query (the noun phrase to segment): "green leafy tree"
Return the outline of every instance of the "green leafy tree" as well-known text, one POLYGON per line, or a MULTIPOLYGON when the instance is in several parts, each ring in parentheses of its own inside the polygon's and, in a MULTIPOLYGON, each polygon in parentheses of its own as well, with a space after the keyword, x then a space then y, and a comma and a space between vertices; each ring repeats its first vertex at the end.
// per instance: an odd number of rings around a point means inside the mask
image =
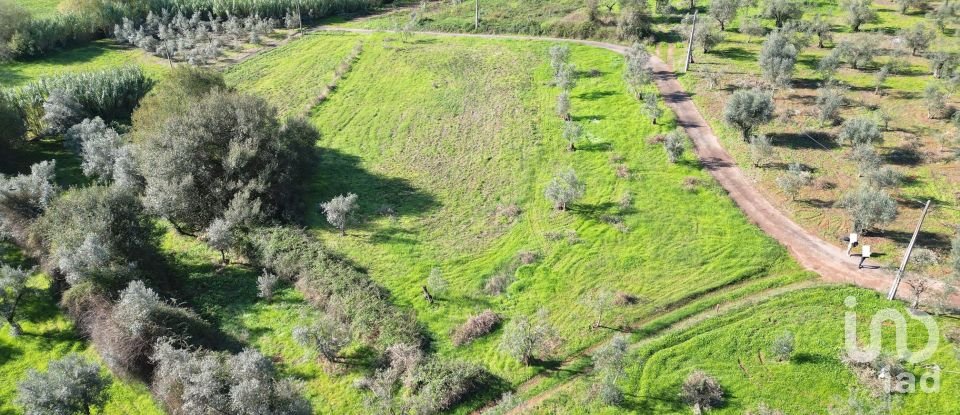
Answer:
POLYGON ((892 222, 897 216, 897 202, 884 191, 866 186, 862 186, 841 197, 837 204, 837 206, 845 209, 853 224, 853 231, 860 233, 866 230, 872 230, 882 225, 892 222))
POLYGON ((562 133, 563 138, 569 143, 567 147, 568 151, 576 151, 576 142, 581 138, 582 134, 582 127, 577 123, 573 121, 565 121, 562 133))
POLYGON ((32 290, 27 285, 31 272, 20 268, 14 268, 6 264, 0 263, 0 314, 10 327, 9 329, 11 337, 18 337, 22 332, 22 327, 17 323, 16 314, 22 301, 32 290))
POLYGON ((764 27, 759 19, 752 17, 743 17, 739 27, 739 32, 748 36, 748 43, 751 42, 753 37, 763 37, 766 33, 766 28, 764 27))
POLYGON ((772 94, 758 90, 737 90, 732 96, 725 106, 724 119, 726 123, 740 130, 744 141, 748 140, 754 128, 767 123, 773 119, 775 109, 772 94))
POLYGON ((841 143, 847 143, 853 146, 861 144, 870 144, 882 142, 882 134, 878 125, 873 119, 865 117, 856 117, 848 120, 844 122, 838 137, 841 143))
POLYGON ((646 94, 643 99, 643 105, 642 109, 645 115, 649 117, 654 125, 657 125, 657 121, 663 114, 663 109, 659 105, 658 97, 654 94, 646 94))
POLYGON ((927 8, 928 4, 927 0, 897 0, 895 1, 899 8, 900 12, 906 15, 910 8, 914 8, 918 10, 923 10, 927 8))
POLYGON ((819 89, 816 100, 818 115, 821 124, 834 123, 839 120, 840 116, 839 112, 845 101, 843 90, 837 87, 825 87, 819 89))
POLYGON ((763 17, 775 20, 776 27, 781 28, 786 22, 801 18, 803 14, 803 7, 800 2, 793 0, 766 0, 763 9, 763 17))
POLYGON ((868 34, 862 34, 848 39, 841 40, 837 46, 836 53, 850 64, 853 69, 858 69, 864 66, 871 64, 877 53, 878 46, 876 37, 868 34))
POLYGON ((726 24, 732 21, 737 17, 738 11, 741 6, 741 0, 712 0, 710 4, 709 13, 718 23, 721 31, 726 30, 726 24))
POLYGON ((812 182, 812 176, 810 172, 806 170, 798 163, 791 163, 787 172, 776 179, 776 183, 780 189, 794 200, 798 197, 802 188, 808 185, 812 182))
POLYGON ((905 42, 907 46, 911 48, 913 57, 919 54, 917 53, 925 52, 929 47, 931 43, 935 40, 937 35, 934 29, 921 22, 907 28, 902 29, 899 33, 899 35, 905 42))
POLYGON ((807 22, 808 31, 818 37, 818 48, 824 48, 826 42, 832 42, 833 38, 832 33, 832 25, 822 14, 817 14, 811 21, 807 22))
POLYGON ((750 145, 751 157, 754 167, 761 167, 771 160, 775 154, 770 138, 766 135, 753 135, 750 139, 750 145))
POLYGON ((935 83, 930 83, 925 87, 923 95, 928 114, 928 118, 933 119, 938 119, 947 117, 949 114, 949 107, 946 101, 946 95, 941 87, 935 83))
POLYGON ((666 135, 663 145, 667 155, 668 161, 671 163, 675 163, 681 159, 685 150, 685 143, 689 138, 683 129, 677 128, 666 135))
POLYGON ((618 334, 602 346, 591 356, 594 366, 594 376, 600 401, 607 405, 619 405, 625 399, 622 391, 616 383, 625 375, 626 360, 629 343, 626 335, 618 334))
POLYGON ((550 356, 558 345, 559 339, 555 330, 548 322, 545 310, 541 309, 535 316, 517 316, 510 320, 504 328, 498 349, 524 364, 528 366, 533 358, 543 359, 550 356))

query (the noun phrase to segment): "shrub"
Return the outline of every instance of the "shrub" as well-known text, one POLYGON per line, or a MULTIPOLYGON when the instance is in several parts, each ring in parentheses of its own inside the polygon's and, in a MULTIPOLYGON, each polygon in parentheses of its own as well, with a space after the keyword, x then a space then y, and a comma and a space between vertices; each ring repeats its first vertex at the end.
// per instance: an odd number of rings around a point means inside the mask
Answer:
POLYGON ((221 253, 221 264, 226 263, 225 252, 231 249, 235 243, 236 239, 234 233, 234 225, 226 220, 221 218, 215 218, 210 224, 205 231, 204 238, 205 242, 212 248, 221 253))
POLYGON ((667 134, 663 144, 667 155, 668 161, 671 163, 676 163, 682 157, 685 150, 685 142, 689 139, 684 130, 679 128, 667 134))
POLYGON ((77 354, 70 354, 63 358, 50 362, 45 373, 31 369, 26 376, 17 386, 17 401, 24 409, 25 414, 34 415, 91 413, 91 409, 100 407, 105 404, 108 398, 108 388, 111 382, 108 377, 101 375, 99 365, 87 362, 77 354))
POLYGON ((429 359, 415 370, 411 382, 411 394, 409 401, 413 413, 425 415, 441 413, 452 408, 466 397, 482 389, 487 382, 489 375, 483 368, 475 364, 457 361, 445 361, 435 358, 429 359))
POLYGON ((462 325, 457 328, 451 336, 453 344, 458 347, 468 344, 488 334, 494 330, 501 321, 500 317, 491 310, 487 309, 479 314, 472 316, 462 325))
POLYGON ((41 120, 43 124, 47 126, 47 132, 51 134, 62 134, 73 125, 81 121, 86 116, 85 111, 77 99, 61 88, 50 91, 43 104, 43 116, 41 120))
POLYGON ((741 131, 742 136, 745 141, 749 139, 751 133, 754 128, 763 124, 770 122, 773 118, 775 108, 772 95, 758 90, 739 90, 733 93, 731 98, 727 103, 725 109, 724 118, 726 122, 741 131))
POLYGON ((629 344, 627 336, 621 334, 615 336, 596 351, 591 357, 594 367, 594 374, 600 400, 607 405, 619 405, 623 400, 623 393, 616 385, 620 378, 625 375, 626 358, 629 344))
POLYGON ((432 268, 426 280, 426 286, 433 295, 443 296, 447 293, 449 286, 448 282, 443 276, 439 268, 432 268))
POLYGON ((563 138, 568 142, 568 151, 575 151, 576 149, 575 144, 580 138, 582 134, 582 127, 574 121, 565 121, 562 133, 563 138))
POLYGON ((794 345, 795 341, 793 333, 788 331, 776 338, 771 347, 771 351, 778 361, 789 361, 794 351, 794 345))
POLYGON ((836 122, 839 118, 839 112, 845 101, 844 93, 841 89, 832 87, 819 88, 816 100, 819 121, 823 124, 836 122))
POLYGON ((812 180, 812 176, 810 172, 806 171, 802 166, 797 163, 791 163, 786 174, 777 177, 776 182, 779 188, 792 199, 795 200, 802 188, 810 184, 812 180))
POLYGON ((872 144, 882 142, 882 134, 875 121, 869 118, 861 117, 847 120, 843 124, 839 136, 840 143, 848 143, 852 146, 864 144, 872 144))
POLYGON ((111 181, 116 169, 117 161, 120 157, 122 144, 120 137, 114 129, 107 126, 99 116, 92 119, 86 119, 68 129, 65 135, 65 144, 82 156, 82 168, 84 175, 107 182, 111 181))
POLYGON ((325 316, 319 319, 311 326, 299 326, 293 329, 293 337, 296 342, 302 346, 316 352, 324 360, 331 363, 338 361, 341 350, 350 343, 350 335, 348 329, 333 319, 325 316))
POLYGON ((949 116, 950 111, 947 103, 946 102, 946 96, 942 89, 936 83, 929 83, 924 90, 924 98, 928 114, 928 118, 935 119, 945 118, 949 116))
POLYGON ((652 20, 644 2, 633 2, 629 7, 623 7, 617 21, 617 35, 619 39, 624 40, 632 39, 633 40, 638 40, 642 39, 643 35, 651 31, 652 20))
POLYGON ((569 46, 564 44, 558 44, 553 46, 549 49, 549 53, 551 60, 551 66, 555 75, 559 74, 565 65, 569 63, 570 51, 569 46))
POLYGON ((897 204, 885 191, 863 186, 842 196, 836 206, 846 209, 848 215, 853 223, 853 231, 859 233, 893 221, 897 215, 897 204))
POLYGON ((754 167, 760 167, 766 164, 771 159, 772 159, 775 153, 769 137, 765 135, 753 135, 750 139, 750 145, 751 157, 754 167))
POLYGON ((880 189, 895 187, 901 184, 903 180, 903 174, 888 166, 884 166, 870 171, 864 176, 865 182, 868 186, 880 189))
POLYGON ((502 274, 497 274, 488 278, 484 285, 484 291, 489 295, 499 295, 505 292, 508 287, 512 283, 512 279, 509 275, 501 273, 502 274))
POLYGON ((305 415, 313 413, 309 402, 300 396, 298 389, 294 384, 279 377, 272 362, 258 352, 248 349, 234 355, 179 348, 169 341, 161 341, 156 345, 153 360, 156 364, 152 389, 158 400, 172 413, 228 413, 240 415, 252 415, 270 413, 280 413, 294 415, 305 415))
POLYGON ((680 394, 683 401, 692 407, 695 414, 700 414, 704 412, 717 407, 723 403, 724 397, 724 391, 718 382, 712 377, 700 370, 695 370, 686 379, 683 383, 680 394))
POLYGON ((857 164, 860 176, 864 176, 878 169, 882 163, 882 159, 872 144, 859 144, 854 146, 850 154, 849 158, 857 164))
POLYGON ((258 297, 269 301, 274 295, 275 288, 279 280, 277 276, 267 272, 265 272, 257 278, 258 297))

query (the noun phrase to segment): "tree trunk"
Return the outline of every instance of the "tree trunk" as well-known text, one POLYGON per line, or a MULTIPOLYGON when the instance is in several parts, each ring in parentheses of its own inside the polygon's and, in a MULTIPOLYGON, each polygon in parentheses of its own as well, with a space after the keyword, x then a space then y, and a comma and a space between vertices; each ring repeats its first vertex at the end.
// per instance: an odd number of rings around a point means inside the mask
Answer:
POLYGON ((818 47, 821 48, 825 48, 824 41, 823 42, 823 37, 818 35, 818 47))
POLYGON ((221 256, 221 264, 226 264, 225 250, 220 250, 221 256))
POLYGON ((423 296, 424 294, 424 299, 431 305, 433 305, 434 301, 433 297, 429 292, 426 286, 422 286, 423 296))
POLYGON ((720 26, 721 30, 721 31, 725 31, 725 24, 723 20, 717 19, 718 22, 720 26))
POLYGON ((572 151, 570 152, 576 151, 576 148, 574 142, 570 141, 572 142, 569 142, 568 151, 572 151))

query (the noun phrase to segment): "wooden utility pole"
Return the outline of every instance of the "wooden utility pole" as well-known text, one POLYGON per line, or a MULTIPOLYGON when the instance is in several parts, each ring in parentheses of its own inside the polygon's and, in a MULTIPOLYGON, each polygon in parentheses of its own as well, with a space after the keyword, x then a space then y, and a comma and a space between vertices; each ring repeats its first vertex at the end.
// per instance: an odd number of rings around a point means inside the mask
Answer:
POLYGON ((302 37, 303 31, 303 26, 302 22, 303 18, 301 12, 301 6, 302 0, 298 0, 297 9, 297 14, 299 26, 299 33, 302 37))
POLYGON ((691 30, 689 39, 685 65, 684 70, 685 74, 688 71, 690 63, 693 61, 693 54, 694 40, 696 28, 697 18, 697 11, 695 10, 694 12, 691 30))
POLYGON ((475 30, 479 30, 480 14, 480 5, 479 0, 475 0, 475 30))
POLYGON ((897 272, 893 283, 888 294, 888 300, 893 300, 895 297, 902 279, 904 275, 905 269, 911 255, 913 248, 926 215, 927 215, 931 201, 928 199, 922 212, 921 217, 908 246, 902 262, 897 272))

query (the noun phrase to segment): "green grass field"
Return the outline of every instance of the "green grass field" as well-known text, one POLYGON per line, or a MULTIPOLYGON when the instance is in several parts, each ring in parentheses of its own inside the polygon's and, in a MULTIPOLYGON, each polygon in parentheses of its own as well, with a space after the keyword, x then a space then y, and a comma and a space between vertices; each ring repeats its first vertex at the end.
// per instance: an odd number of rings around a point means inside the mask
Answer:
MULTIPOLYGON (((508 317, 532 313, 544 306, 566 341, 560 356, 570 354, 608 336, 608 331, 588 331, 590 317, 578 300, 593 289, 618 290, 651 299, 645 304, 618 309, 612 325, 624 325, 670 306, 741 281, 788 275, 794 280, 805 278, 783 249, 751 225, 689 156, 684 163, 669 165, 661 147, 646 144, 647 137, 670 127, 656 126, 639 116, 638 104, 623 92, 622 58, 610 52, 584 47, 574 47, 573 60, 582 70, 597 69, 599 77, 582 76, 573 94, 573 115, 587 133, 577 152, 567 152, 558 133, 562 122, 552 113, 557 89, 550 86, 546 53, 549 43, 503 42, 419 37, 404 43, 385 35, 324 35, 322 48, 311 38, 246 62, 230 72, 242 73, 247 65, 268 67, 257 78, 258 85, 284 85, 289 80, 286 68, 261 64, 258 60, 283 61, 288 53, 307 60, 298 46, 303 42, 316 54, 328 54, 364 40, 364 53, 330 98, 314 111, 313 120, 323 133, 318 178, 312 198, 317 202, 351 190, 360 196, 360 221, 345 237, 338 237, 315 211, 310 222, 327 244, 357 262, 392 292, 401 305, 413 307, 436 340, 440 353, 481 363, 513 385, 544 369, 538 366, 524 367, 498 351, 496 334, 459 350, 452 347, 448 333, 470 315, 489 307, 508 317), (542 195, 544 186, 560 168, 572 166, 587 184, 587 197, 569 213, 555 212, 542 195), (506 294, 494 298, 481 292, 486 279, 501 272, 512 273, 520 251, 536 252, 538 261, 516 268, 515 281, 506 294), (421 286, 433 266, 439 268, 452 287, 433 308, 421 299, 421 286), (514 222, 496 215, 498 207, 517 206, 522 213, 514 222), (632 172, 630 180, 617 178, 613 161, 622 158, 632 172), (629 230, 623 233, 603 220, 619 215, 629 230), (694 191, 683 190, 682 182, 689 176, 703 183, 694 191), (634 200, 628 207, 618 206, 625 192, 634 200)), ((283 107, 286 95, 271 97, 283 107)), ((236 87, 249 88, 241 77, 236 87)))
POLYGON ((16 0, 15 2, 22 6, 31 13, 31 16, 38 18, 49 17, 57 14, 59 5, 61 0, 16 0))

